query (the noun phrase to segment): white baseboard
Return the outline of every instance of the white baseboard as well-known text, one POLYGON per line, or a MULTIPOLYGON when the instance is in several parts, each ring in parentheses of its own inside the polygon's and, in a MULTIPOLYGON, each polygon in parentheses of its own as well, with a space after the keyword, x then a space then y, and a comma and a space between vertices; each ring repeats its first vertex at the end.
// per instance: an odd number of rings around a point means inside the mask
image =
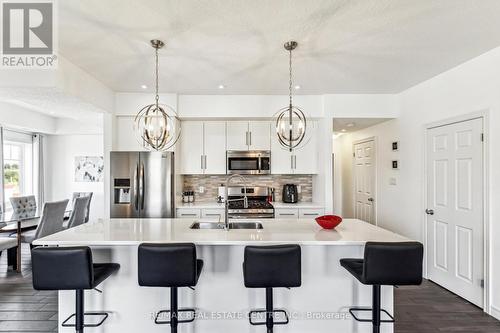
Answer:
POLYGON ((493 305, 490 306, 490 311, 491 313, 490 314, 497 319, 500 320, 500 308, 493 305))

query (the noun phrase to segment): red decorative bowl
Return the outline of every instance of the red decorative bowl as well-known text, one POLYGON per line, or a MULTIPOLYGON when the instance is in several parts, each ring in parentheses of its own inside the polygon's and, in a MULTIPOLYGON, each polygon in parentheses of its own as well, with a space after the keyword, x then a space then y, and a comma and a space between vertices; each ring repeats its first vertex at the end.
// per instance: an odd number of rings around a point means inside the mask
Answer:
POLYGON ((323 216, 317 217, 315 220, 322 228, 327 229, 332 229, 336 227, 342 222, 342 218, 340 216, 332 215, 325 215, 323 216))

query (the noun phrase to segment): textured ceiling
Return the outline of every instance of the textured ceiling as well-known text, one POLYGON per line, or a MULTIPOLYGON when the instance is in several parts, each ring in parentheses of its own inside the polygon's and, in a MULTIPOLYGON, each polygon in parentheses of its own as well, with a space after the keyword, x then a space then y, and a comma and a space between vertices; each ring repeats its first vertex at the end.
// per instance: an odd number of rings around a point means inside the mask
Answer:
POLYGON ((148 41, 153 38, 163 39, 167 44, 161 52, 161 91, 186 94, 287 94, 287 54, 282 47, 284 40, 295 39, 300 43, 295 53, 296 83, 301 85, 300 94, 347 93, 396 93, 429 78, 500 45, 500 1, 494 0, 239 0, 232 1, 222 0, 147 0, 65 0, 59 2, 59 49, 63 55, 116 91, 142 91, 140 85, 145 84, 151 88, 153 83, 153 51, 148 41), (217 89, 218 84, 225 84, 226 90, 217 89))

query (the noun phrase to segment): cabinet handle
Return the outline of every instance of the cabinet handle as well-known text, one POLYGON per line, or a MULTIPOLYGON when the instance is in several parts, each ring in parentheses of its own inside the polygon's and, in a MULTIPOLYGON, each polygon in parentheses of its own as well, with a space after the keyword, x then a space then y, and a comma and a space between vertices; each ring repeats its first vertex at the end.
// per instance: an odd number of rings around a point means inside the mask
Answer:
POLYGON ((205 216, 220 216, 221 214, 212 213, 209 213, 205 214, 205 216))
POLYGON ((203 155, 201 155, 200 158, 200 166, 201 170, 205 169, 203 167, 203 155))
POLYGON ((196 214, 191 214, 181 213, 181 216, 183 216, 196 217, 198 215, 196 214))
POLYGON ((293 169, 296 169, 296 155, 293 155, 293 159, 294 163, 293 169))
POLYGON ((250 130, 249 135, 249 144, 251 147, 252 143, 252 133, 250 130))
POLYGON ((307 216, 317 216, 320 214, 316 213, 305 213, 302 215, 307 216))
POLYGON ((246 143, 245 143, 248 147, 249 143, 248 136, 248 130, 246 133, 246 137, 245 140, 246 138, 246 143))
POLYGON ((295 168, 293 166, 293 155, 290 156, 291 160, 291 169, 295 168))
POLYGON ((282 216, 294 216, 297 214, 291 213, 280 213, 277 215, 282 216))
POLYGON ((207 155, 203 155, 204 157, 204 170, 208 169, 207 168, 207 155))

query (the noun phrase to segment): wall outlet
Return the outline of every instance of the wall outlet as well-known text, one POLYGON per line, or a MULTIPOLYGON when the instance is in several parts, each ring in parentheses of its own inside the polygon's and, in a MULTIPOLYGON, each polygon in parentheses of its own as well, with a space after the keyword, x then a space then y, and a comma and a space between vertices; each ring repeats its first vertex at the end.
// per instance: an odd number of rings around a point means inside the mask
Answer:
POLYGON ((297 191, 300 195, 301 191, 301 185, 297 185, 297 191))
POLYGON ((198 191, 199 193, 203 194, 205 191, 205 187, 203 186, 199 186, 198 191))
POLYGON ((391 177, 389 180, 389 185, 397 185, 397 178, 395 177, 391 177))

